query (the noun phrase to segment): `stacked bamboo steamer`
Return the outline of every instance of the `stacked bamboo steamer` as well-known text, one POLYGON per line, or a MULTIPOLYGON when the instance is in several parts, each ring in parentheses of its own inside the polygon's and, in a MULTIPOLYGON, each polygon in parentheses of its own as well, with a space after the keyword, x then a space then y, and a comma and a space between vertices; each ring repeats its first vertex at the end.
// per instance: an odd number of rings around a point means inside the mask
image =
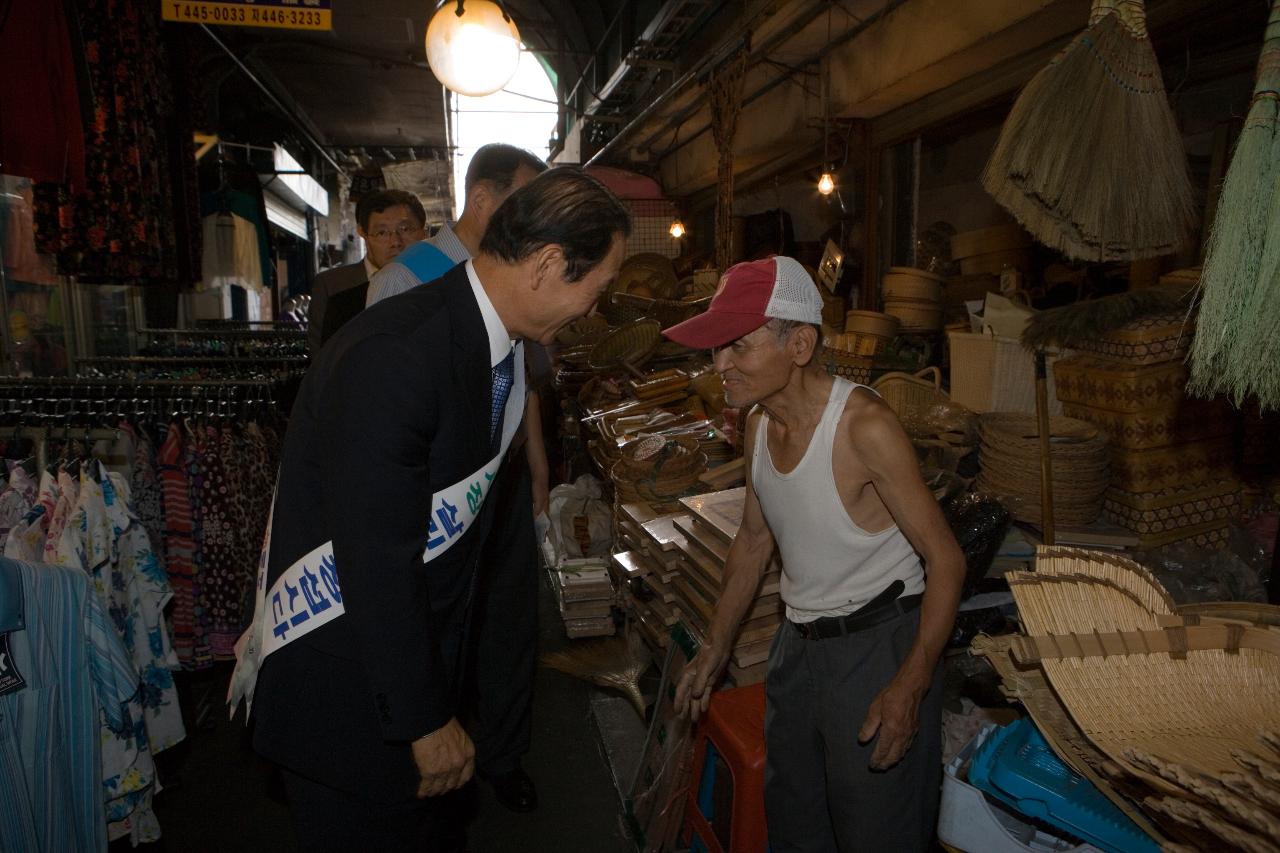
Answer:
POLYGON ((877 312, 856 310, 850 310, 844 316, 842 326, 844 332, 827 335, 827 345, 859 356, 875 356, 884 349, 897 333, 899 326, 898 318, 877 312))
POLYGON ((924 270, 910 267, 891 267, 882 280, 885 313, 900 320, 900 331, 906 333, 932 333, 940 331, 943 326, 943 289, 944 277, 924 270))
POLYGON ((955 234, 951 239, 952 260, 959 262, 961 274, 965 276, 988 275, 998 275, 1007 267, 1018 269, 1025 275, 1030 273, 1033 241, 1030 235, 1016 222, 955 234))

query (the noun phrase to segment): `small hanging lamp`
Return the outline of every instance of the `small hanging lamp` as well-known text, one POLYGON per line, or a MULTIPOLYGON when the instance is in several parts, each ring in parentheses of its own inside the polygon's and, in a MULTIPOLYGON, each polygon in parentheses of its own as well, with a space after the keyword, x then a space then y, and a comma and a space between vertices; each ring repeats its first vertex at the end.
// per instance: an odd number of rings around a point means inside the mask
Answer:
POLYGON ((679 215, 676 215, 669 227, 669 233, 672 238, 679 239, 685 235, 686 231, 685 227, 679 215))
POLYGON ((515 23, 500 5, 490 0, 443 0, 427 26, 425 41, 427 60, 434 75, 447 88, 461 95, 477 97, 491 94, 503 88, 515 74, 519 64, 521 45, 519 33, 515 23))

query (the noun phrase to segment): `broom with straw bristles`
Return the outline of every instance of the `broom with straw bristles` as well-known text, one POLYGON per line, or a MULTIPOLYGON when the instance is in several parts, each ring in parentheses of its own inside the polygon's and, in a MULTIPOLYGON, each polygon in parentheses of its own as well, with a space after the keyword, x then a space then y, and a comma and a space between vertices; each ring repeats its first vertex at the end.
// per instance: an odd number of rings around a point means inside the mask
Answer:
POLYGON ((983 187, 1042 243, 1075 258, 1096 261, 1130 261, 1172 253, 1191 240, 1196 220, 1183 145, 1168 102, 1159 67, 1146 30, 1142 0, 1093 0, 1088 27, 1027 84, 1013 106, 982 177, 983 187))
POLYGON ((1280 191, 1280 125, 1277 102, 1280 85, 1280 0, 1273 0, 1251 105, 1223 184, 1217 216, 1210 235, 1201 281, 1199 317, 1190 353, 1191 369, 1190 391, 1198 395, 1229 394, 1238 406, 1247 396, 1256 396, 1261 409, 1280 408, 1280 191))

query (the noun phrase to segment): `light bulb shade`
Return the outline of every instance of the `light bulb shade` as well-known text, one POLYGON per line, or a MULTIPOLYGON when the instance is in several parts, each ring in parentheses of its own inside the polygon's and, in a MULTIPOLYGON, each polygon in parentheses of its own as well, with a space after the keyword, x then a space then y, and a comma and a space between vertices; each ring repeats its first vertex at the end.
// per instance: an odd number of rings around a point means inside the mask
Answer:
POLYGON ((671 237, 678 239, 684 236, 686 232, 685 227, 680 219, 676 218, 671 224, 669 230, 671 237))
POLYGON ((491 94, 503 88, 513 77, 519 64, 521 43, 514 21, 504 19, 502 11, 497 4, 488 0, 465 0, 461 17, 457 13, 459 2, 448 0, 434 14, 427 28, 425 42, 427 59, 433 73, 444 86, 461 95, 478 97, 491 94))
POLYGON ((835 190, 835 182, 833 176, 828 172, 824 172, 819 179, 817 186, 818 191, 824 195, 829 195, 835 190))

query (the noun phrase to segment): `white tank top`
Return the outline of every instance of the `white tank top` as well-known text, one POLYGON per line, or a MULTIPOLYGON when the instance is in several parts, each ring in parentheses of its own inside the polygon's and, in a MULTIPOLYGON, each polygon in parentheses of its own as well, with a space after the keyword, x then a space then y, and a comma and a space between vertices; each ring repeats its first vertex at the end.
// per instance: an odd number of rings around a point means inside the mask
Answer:
POLYGON ((838 423, 851 392, 860 385, 835 377, 831 394, 821 419, 799 464, 790 472, 782 475, 774 466, 767 442, 768 413, 760 418, 752 459, 752 484, 779 549, 782 562, 781 593, 789 620, 800 622, 852 613, 884 590, 895 579, 905 583, 904 596, 924 592, 924 571, 919 557, 897 525, 872 534, 854 524, 843 505, 834 479, 832 453, 838 423))

